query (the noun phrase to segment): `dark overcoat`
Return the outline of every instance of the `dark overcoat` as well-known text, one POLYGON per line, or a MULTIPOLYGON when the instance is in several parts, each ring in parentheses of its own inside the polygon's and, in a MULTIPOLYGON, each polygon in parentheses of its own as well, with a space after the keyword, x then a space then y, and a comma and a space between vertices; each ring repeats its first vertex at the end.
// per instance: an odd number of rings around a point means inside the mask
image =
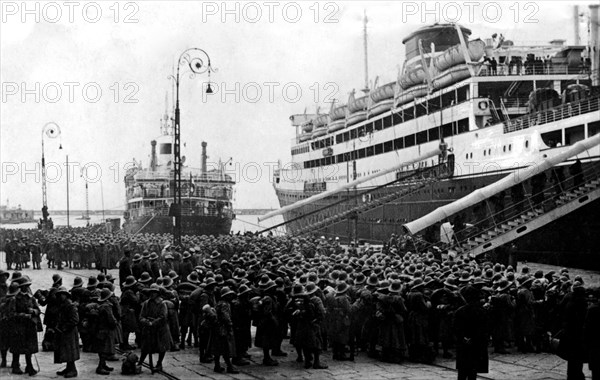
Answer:
POLYGON ((221 355, 224 357, 230 357, 235 356, 236 351, 232 320, 231 307, 228 302, 221 300, 217 304, 215 309, 217 317, 216 321, 211 332, 211 350, 214 355, 221 355))
POLYGON ((12 354, 32 354, 38 352, 38 343, 37 332, 42 330, 40 320, 40 310, 35 298, 28 294, 21 293, 9 300, 8 310, 10 321, 9 323, 12 328, 9 340, 10 347, 12 354))
POLYGON ((588 308, 584 326, 584 335, 586 340, 587 358, 588 356, 589 369, 593 371, 600 371, 600 304, 594 304, 588 308))
POLYGON ((257 311, 255 321, 256 325, 255 346, 265 349, 274 349, 278 348, 280 341, 280 335, 279 322, 277 319, 278 310, 279 306, 273 298, 269 296, 264 296, 260 301, 260 302, 257 306, 257 311))
POLYGON ((55 327, 54 342, 54 363, 61 363, 79 360, 80 356, 79 347, 79 335, 77 326, 79 322, 79 317, 76 305, 70 300, 68 299, 59 305, 57 323, 55 327))
POLYGON ((456 370, 470 372, 474 370, 478 373, 487 373, 489 364, 487 345, 488 345, 487 319, 485 311, 481 306, 474 304, 468 304, 459 308, 455 314, 454 327, 456 334, 456 345, 457 349, 456 356, 456 370))
POLYGON ((140 315, 140 324, 142 327, 142 343, 141 347, 144 352, 151 353, 163 353, 170 349, 172 344, 171 335, 168 324, 168 311, 166 305, 161 297, 147 300, 143 303, 140 315))
POLYGON ((115 354, 115 333, 117 325, 117 321, 113 313, 113 309, 112 305, 108 300, 99 304, 97 313, 96 324, 95 338, 93 341, 93 352, 105 354, 115 354))

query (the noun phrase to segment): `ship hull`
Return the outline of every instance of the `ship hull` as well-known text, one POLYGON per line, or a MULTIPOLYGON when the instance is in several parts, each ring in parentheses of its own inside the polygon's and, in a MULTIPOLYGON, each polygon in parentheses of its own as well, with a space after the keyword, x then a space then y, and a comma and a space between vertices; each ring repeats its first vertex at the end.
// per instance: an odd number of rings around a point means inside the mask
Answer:
MULTIPOLYGON (((357 238, 376 244, 381 244, 388 241, 392 233, 403 234, 402 224, 416 219, 442 206, 464 197, 474 190, 486 186, 503 178, 507 173, 502 174, 442 180, 426 186, 412 194, 359 214, 354 228, 354 220, 347 219, 329 226, 312 231, 312 234, 329 238, 338 237, 345 242, 356 233, 357 238)), ((585 267, 591 269, 600 269, 600 256, 596 254, 600 242, 600 201, 596 201, 573 213, 565 216, 538 230, 524 236, 516 241, 517 251, 520 255, 520 259, 563 265, 585 267)), ((291 235, 302 228, 303 217, 296 221, 291 220, 299 216, 342 200, 350 208, 364 201, 360 198, 356 199, 352 190, 324 199, 317 204, 301 208, 284 214, 284 221, 290 221, 286 226, 291 235)), ((277 195, 282 207, 316 194, 312 192, 304 192, 300 195, 296 192, 277 189, 277 195)), ((380 189, 370 191, 371 196, 375 198, 399 191, 399 186, 390 186, 380 189)), ((428 241, 439 241, 439 225, 422 232, 428 241)), ((479 218, 471 214, 466 217, 466 223, 479 218)), ((506 208, 510 207, 510 195, 506 195, 506 208)), ((529 184, 525 184, 526 191, 531 191, 529 184)), ((552 197, 552 192, 548 192, 546 199, 552 197)))
MULTIPOLYGON (((211 235, 216 236, 230 234, 232 223, 232 218, 228 217, 206 216, 181 216, 182 235, 211 235)), ((173 232, 173 217, 165 216, 147 216, 139 218, 131 219, 123 224, 123 229, 129 233, 144 233, 161 234, 173 232)))

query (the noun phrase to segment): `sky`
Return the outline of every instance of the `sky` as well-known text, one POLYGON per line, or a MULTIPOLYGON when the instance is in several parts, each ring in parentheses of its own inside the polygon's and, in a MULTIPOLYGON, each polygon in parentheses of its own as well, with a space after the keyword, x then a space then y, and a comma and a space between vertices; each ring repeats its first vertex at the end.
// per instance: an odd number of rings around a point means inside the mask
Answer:
MULTIPOLYGON (((48 204, 51 209, 67 209, 65 157, 69 155, 70 208, 85 209, 85 177, 89 180, 90 209, 102 209, 102 193, 105 209, 125 209, 124 172, 134 159, 148 166, 151 140, 158 136, 167 96, 172 107, 172 82, 169 77, 181 53, 188 48, 200 48, 207 52, 216 71, 209 78, 215 93, 207 96, 204 92, 209 77, 205 74, 190 78, 182 65, 180 95, 182 150, 190 166, 200 167, 200 141, 208 141, 209 164, 232 159, 226 171, 236 179, 234 208, 278 208, 278 203, 272 184, 272 171, 278 161, 290 162, 291 141, 296 133, 289 120, 290 114, 328 112, 331 98, 345 104, 351 91, 364 88, 363 11, 368 17, 368 70, 370 86, 394 81, 405 57, 402 39, 417 28, 436 22, 457 22, 472 29, 472 38, 488 38, 496 32, 515 42, 548 41, 558 38, 573 42, 573 7, 560 1, 514 2, 395 2, 355 1, 347 2, 121 1, 73 2, 1 1, 2 19, 0 25, 0 75, 2 98, 0 105, 0 203, 38 210, 42 206, 41 165, 42 128, 50 121, 58 124, 62 133, 56 138, 44 138, 48 177, 48 204)), ((582 41, 587 41, 587 28, 584 17, 579 24, 582 41)), ((587 3, 581 1, 580 12, 588 12, 587 3)))

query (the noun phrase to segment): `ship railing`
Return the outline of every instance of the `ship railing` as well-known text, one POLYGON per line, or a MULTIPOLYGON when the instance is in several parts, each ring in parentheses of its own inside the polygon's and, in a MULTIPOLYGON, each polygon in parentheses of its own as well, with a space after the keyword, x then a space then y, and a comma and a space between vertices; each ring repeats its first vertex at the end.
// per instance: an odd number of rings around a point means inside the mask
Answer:
MULTIPOLYGON (((232 216, 233 212, 230 208, 223 208, 220 210, 216 208, 207 208, 207 209, 195 207, 188 207, 182 206, 181 211, 181 216, 208 216, 219 217, 232 216)), ((154 214, 162 216, 169 216, 170 209, 169 206, 165 206, 161 207, 154 208, 154 214)))
POLYGON ((508 133, 552 122, 558 121, 580 115, 600 110, 600 97, 593 97, 565 104, 546 110, 540 111, 517 118, 504 123, 504 133, 508 133))
POLYGON ((582 65, 574 67, 562 64, 556 64, 540 66, 535 65, 527 67, 523 64, 521 66, 505 64, 498 64, 495 74, 492 70, 490 64, 484 64, 482 69, 477 76, 495 76, 538 75, 565 75, 590 74, 590 67, 582 65))
POLYGON ((505 108, 515 108, 528 107, 529 102, 529 98, 527 97, 513 97, 509 98, 504 98, 502 99, 502 103, 505 108))

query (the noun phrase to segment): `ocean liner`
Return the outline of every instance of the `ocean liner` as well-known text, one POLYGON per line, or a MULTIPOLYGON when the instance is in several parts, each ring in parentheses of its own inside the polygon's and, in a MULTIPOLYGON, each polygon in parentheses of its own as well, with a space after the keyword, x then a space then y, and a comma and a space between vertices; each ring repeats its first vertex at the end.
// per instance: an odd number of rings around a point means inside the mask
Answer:
MULTIPOLYGON (((173 233, 174 218, 170 213, 174 189, 173 161, 174 153, 173 118, 166 112, 161 122, 161 135, 156 139, 151 141, 151 155, 149 167, 143 169, 140 163, 127 170, 124 180, 126 191, 126 206, 123 229, 130 233, 173 233)), ((220 162, 216 168, 207 169, 207 142, 202 142, 202 160, 200 169, 182 165, 182 196, 181 215, 182 235, 216 235, 229 234, 234 216, 231 202, 233 194, 234 180, 225 171, 223 166, 220 162)), ((185 164, 185 156, 181 159, 185 164)))
MULTIPOLYGON (((455 24, 435 24, 418 29, 402 40, 406 51, 405 62, 396 81, 366 88, 364 96, 350 95, 346 104, 332 104, 329 113, 291 115, 290 120, 296 132, 291 149, 291 164, 282 165, 274 174, 273 183, 281 208, 264 216, 260 220, 282 213, 287 232, 294 235, 311 234, 380 243, 388 241, 391 235, 404 233, 402 226, 470 196, 477 190, 491 186, 513 173, 561 154, 600 133, 600 95, 598 88, 598 6, 590 6, 592 32, 589 45, 567 45, 563 39, 543 44, 523 44, 495 35, 488 39, 469 39, 472 30, 455 24)), ((551 176, 558 176, 563 186, 570 182, 574 168, 588 177, 600 173, 600 146, 593 145, 537 176, 472 207, 465 207, 457 220, 455 215, 426 225, 420 232, 432 241, 440 241, 440 225, 446 221, 467 226, 530 199, 537 192, 546 193, 545 200, 552 199, 556 185, 551 176)), ((522 237, 517 245, 523 251, 588 253, 600 244, 600 201, 596 200, 522 237)), ((537 203, 531 214, 543 213, 544 205, 537 203)))

